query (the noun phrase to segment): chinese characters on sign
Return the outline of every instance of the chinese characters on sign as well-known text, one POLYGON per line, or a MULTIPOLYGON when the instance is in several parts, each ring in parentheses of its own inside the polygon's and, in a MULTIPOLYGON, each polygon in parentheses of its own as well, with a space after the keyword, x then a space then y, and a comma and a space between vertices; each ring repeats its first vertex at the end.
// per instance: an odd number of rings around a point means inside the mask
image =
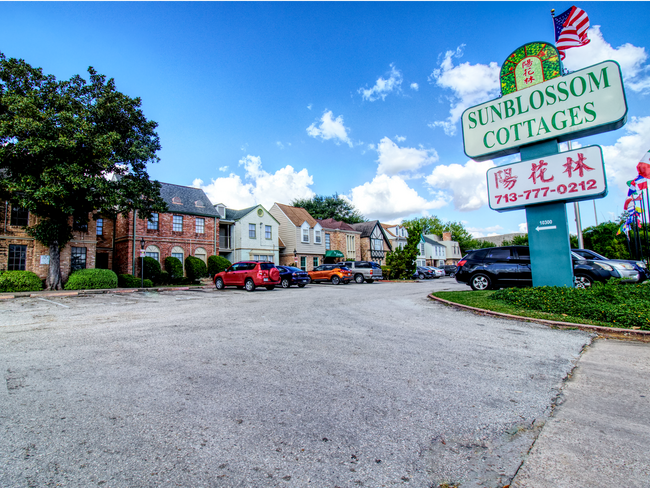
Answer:
POLYGON ((542 159, 526 161, 489 169, 487 175, 489 204, 492 209, 500 211, 512 210, 526 206, 555 201, 572 201, 604 197, 607 191, 602 152, 600 146, 590 146, 576 150, 547 156, 542 159))

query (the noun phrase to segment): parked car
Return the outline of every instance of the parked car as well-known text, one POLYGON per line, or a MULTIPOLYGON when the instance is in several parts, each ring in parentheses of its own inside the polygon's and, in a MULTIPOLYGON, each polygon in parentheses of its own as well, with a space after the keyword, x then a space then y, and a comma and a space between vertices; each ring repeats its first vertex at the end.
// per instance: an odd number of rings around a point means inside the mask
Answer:
POLYGON ((427 267, 422 266, 418 266, 415 271, 413 275, 412 274, 413 279, 419 279, 421 280, 434 278, 435 277, 435 273, 427 267))
POLYGON ((380 265, 376 263, 367 261, 345 261, 336 264, 343 265, 350 269, 355 282, 360 284, 364 282, 373 283, 374 281, 383 279, 383 274, 380 265))
POLYGON ((309 284, 310 280, 308 273, 298 268, 290 266, 276 266, 280 273, 280 284, 282 288, 288 288, 292 285, 296 285, 301 288, 305 287, 305 285, 309 284))
POLYGON ((445 276, 445 274, 444 270, 436 267, 431 266, 427 266, 427 268, 431 270, 434 274, 433 278, 440 278, 445 276))
POLYGON ((323 264, 308 272, 311 282, 315 283, 329 281, 333 284, 337 285, 341 283, 347 284, 352 278, 352 273, 347 267, 336 264, 323 264))
POLYGON ((454 277, 457 269, 457 266, 455 265, 444 265, 443 269, 444 269, 446 275, 449 276, 454 277))
POLYGON ((596 261, 610 261, 631 264, 639 273, 640 277, 639 281, 641 282, 650 278, 650 270, 646 267, 646 263, 641 260, 609 259, 593 251, 585 249, 571 249, 574 253, 579 255, 584 259, 596 261))
MULTIPOLYGON (((458 264, 456 275, 457 282, 467 284, 475 290, 484 290, 503 287, 520 286, 532 286, 532 275, 529 248, 525 246, 507 246, 481 249, 469 252, 458 264)), ((576 287, 588 287, 596 281, 604 282, 612 278, 620 278, 624 281, 637 282, 639 278, 638 272, 629 264, 587 260, 576 254, 572 254, 573 264, 576 287)))
POLYGON ((244 288, 250 292, 254 291, 257 286, 263 286, 268 290, 273 290, 276 285, 280 284, 280 272, 273 263, 254 261, 242 261, 233 264, 224 271, 215 275, 214 282, 216 289, 222 290, 227 286, 235 286, 239 288, 244 288))

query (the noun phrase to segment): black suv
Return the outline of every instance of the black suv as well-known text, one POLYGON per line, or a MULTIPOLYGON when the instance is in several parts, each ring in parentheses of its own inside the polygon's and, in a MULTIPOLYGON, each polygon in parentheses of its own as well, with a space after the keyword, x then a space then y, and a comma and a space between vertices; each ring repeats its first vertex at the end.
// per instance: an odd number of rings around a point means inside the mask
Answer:
MULTIPOLYGON (((470 251, 458 264, 456 275, 457 282, 468 284, 474 290, 497 289, 503 287, 513 287, 532 286, 532 276, 529 247, 525 246, 504 246, 470 251)), ((624 270, 618 271, 611 266, 600 264, 591 260, 584 260, 579 255, 572 254, 574 272, 576 279, 576 286, 589 286, 595 281, 604 282, 611 278, 621 278, 627 281, 638 281, 638 273, 626 271, 629 276, 623 276, 624 270)))

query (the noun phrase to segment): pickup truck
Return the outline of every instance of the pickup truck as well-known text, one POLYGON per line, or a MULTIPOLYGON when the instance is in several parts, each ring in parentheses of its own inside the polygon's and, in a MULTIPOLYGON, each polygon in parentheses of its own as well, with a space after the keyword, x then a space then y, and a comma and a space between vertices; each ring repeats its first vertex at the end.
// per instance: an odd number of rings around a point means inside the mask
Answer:
POLYGON ((373 283, 374 281, 383 279, 382 271, 380 266, 377 263, 365 261, 347 261, 338 263, 349 268, 352 273, 353 278, 356 283, 360 284, 365 282, 369 283, 373 283))

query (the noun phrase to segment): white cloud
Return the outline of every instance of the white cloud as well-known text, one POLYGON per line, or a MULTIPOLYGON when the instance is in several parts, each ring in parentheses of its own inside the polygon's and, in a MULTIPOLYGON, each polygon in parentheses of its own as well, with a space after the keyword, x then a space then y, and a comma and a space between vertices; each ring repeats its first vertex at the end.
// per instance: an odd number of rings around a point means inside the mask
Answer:
POLYGON ((431 149, 400 147, 395 144, 390 138, 384 137, 380 142, 377 148, 378 156, 378 163, 377 174, 386 174, 390 176, 406 171, 414 171, 422 167, 435 162, 439 159, 435 150, 431 149))
POLYGON ((454 66, 452 59, 462 57, 463 44, 455 51, 447 51, 439 68, 435 69, 429 77, 429 81, 443 88, 452 90, 453 94, 449 97, 451 105, 450 115, 446 120, 434 122, 428 125, 433 128, 442 127, 447 135, 454 135, 456 131, 456 125, 465 109, 498 96, 500 92, 499 76, 501 68, 493 61, 489 65, 464 63, 454 66))
POLYGON ((347 143, 351 148, 353 144, 349 138, 348 133, 349 129, 344 126, 343 117, 339 116, 334 120, 332 111, 326 111, 321 118, 321 123, 317 128, 316 123, 312 123, 306 130, 311 137, 327 140, 333 139, 337 145, 341 142, 347 143))
POLYGON ((415 91, 417 91, 419 90, 419 86, 418 83, 411 83, 410 88, 415 91))
POLYGON ((313 105, 314 104, 310 104, 307 106, 308 110, 311 110, 313 105))
POLYGON ((466 229, 472 236, 477 238, 480 237, 487 237, 491 236, 498 235, 503 231, 503 227, 499 225, 496 225, 488 227, 483 228, 473 227, 466 227, 466 229))
POLYGON ((227 177, 213 178, 210 184, 204 185, 202 180, 196 179, 192 184, 203 189, 213 203, 221 202, 229 207, 237 209, 245 208, 257 204, 263 204, 268 210, 274 202, 289 203, 294 199, 305 198, 311 198, 316 194, 309 188, 313 183, 313 177, 309 175, 306 168, 296 172, 290 164, 272 173, 268 173, 262 167, 261 158, 249 155, 239 161, 239 165, 243 165, 245 170, 245 183, 239 175, 232 173, 227 177))
POLYGON ((386 96, 393 91, 400 92, 403 79, 401 72, 395 68, 394 64, 390 64, 391 69, 388 76, 386 79, 382 77, 378 78, 375 85, 371 88, 360 88, 357 92, 362 94, 362 99, 370 101, 375 101, 379 99, 385 100, 386 96))
POLYGON ((229 166, 225 165, 227 166, 222 166, 218 168, 219 170, 219 171, 223 172, 227 171, 229 166))
POLYGON ((520 233, 526 233, 528 232, 527 223, 523 222, 525 223, 522 223, 518 224, 518 228, 520 233))
POLYGON ((441 165, 436 166, 430 175, 426 177, 426 182, 432 189, 437 190, 441 189, 450 191, 453 196, 454 208, 461 211, 467 211, 476 210, 488 203, 486 176, 486 171, 490 168, 495 166, 492 161, 488 161, 479 163, 470 159, 464 166, 459 164, 441 165))
POLYGON ((634 117, 628 122, 624 128, 627 134, 619 138, 613 146, 602 146, 607 178, 617 184, 622 191, 626 191, 627 187, 626 182, 633 178, 637 175, 636 167, 639 161, 648 150, 650 145, 650 116, 645 117, 634 117))
POLYGON ((281 149, 284 149, 284 146, 282 142, 280 141, 276 141, 276 145, 281 149))
POLYGON ((396 141, 401 142, 405 141, 407 137, 401 136, 396 135, 395 138, 396 141))
POLYGON ((405 181, 399 176, 382 175, 377 176, 371 181, 352 189, 348 198, 361 214, 370 219, 379 219, 383 221, 394 221, 408 216, 414 213, 420 213, 424 210, 441 208, 448 203, 443 194, 436 194, 434 200, 428 201, 418 195, 417 191, 409 187, 405 181))
POLYGON ((648 74, 649 67, 645 63, 648 57, 645 48, 626 43, 615 48, 605 41, 599 25, 588 29, 588 36, 590 41, 587 45, 566 50, 566 57, 563 63, 566 68, 572 71, 578 70, 610 59, 616 61, 620 64, 626 88, 639 92, 650 90, 650 78, 648 74))

